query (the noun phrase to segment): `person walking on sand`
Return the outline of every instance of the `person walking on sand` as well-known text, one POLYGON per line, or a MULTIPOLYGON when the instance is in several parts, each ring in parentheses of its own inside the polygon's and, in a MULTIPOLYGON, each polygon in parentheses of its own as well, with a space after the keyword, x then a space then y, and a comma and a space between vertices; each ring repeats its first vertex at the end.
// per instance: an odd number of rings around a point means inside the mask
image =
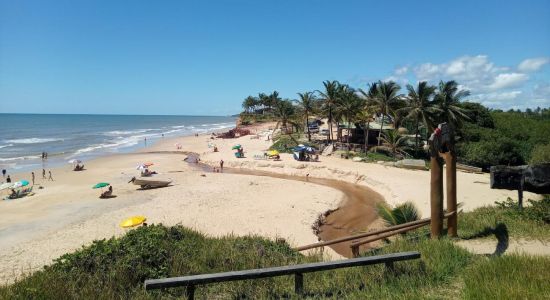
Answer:
POLYGON ((2 174, 5 179, 6 173, 6 169, 2 169, 2 174))
POLYGON ((32 181, 32 185, 36 184, 35 183, 35 173, 33 172, 31 172, 32 181))
POLYGON ((223 167, 224 163, 223 159, 221 160, 220 161, 220 170, 223 171, 223 167))
POLYGON ((44 168, 42 172, 43 179, 47 179, 46 176, 46 172, 44 168))
POLYGON ((51 170, 48 171, 49 175, 48 180, 54 181, 53 177, 52 176, 51 170))

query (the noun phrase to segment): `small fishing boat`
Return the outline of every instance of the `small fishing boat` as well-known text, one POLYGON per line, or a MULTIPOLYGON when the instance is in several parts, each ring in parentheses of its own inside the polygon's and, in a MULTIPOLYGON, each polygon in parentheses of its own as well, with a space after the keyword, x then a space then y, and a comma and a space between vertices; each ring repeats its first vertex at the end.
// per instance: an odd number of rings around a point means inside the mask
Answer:
POLYGON ((137 178, 134 177, 129 181, 135 185, 139 185, 142 189, 146 189, 164 187, 168 186, 172 181, 170 180, 153 180, 149 179, 137 178))

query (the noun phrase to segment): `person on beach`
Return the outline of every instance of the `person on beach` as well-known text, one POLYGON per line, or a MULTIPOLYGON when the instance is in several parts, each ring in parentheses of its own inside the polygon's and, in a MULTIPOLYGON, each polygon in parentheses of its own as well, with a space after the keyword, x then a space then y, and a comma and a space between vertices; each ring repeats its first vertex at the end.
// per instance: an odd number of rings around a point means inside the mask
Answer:
POLYGON ((48 180, 54 181, 52 175, 51 170, 48 171, 49 175, 48 180))
POLYGON ((220 170, 224 170, 223 169, 224 162, 223 159, 221 160, 220 161, 220 170))
POLYGON ((43 179, 47 179, 46 176, 46 172, 44 168, 42 172, 43 179))
POLYGON ((32 183, 34 186, 35 182, 35 173, 33 172, 31 172, 32 179, 32 183))
POLYGON ((11 180, 10 175, 8 175, 6 181, 7 183, 11 183, 11 180))
POLYGON ((147 146, 147 139, 145 136, 144 141, 144 145, 147 146))
POLYGON ((5 179, 6 173, 7 172, 6 169, 2 169, 2 174, 5 179))

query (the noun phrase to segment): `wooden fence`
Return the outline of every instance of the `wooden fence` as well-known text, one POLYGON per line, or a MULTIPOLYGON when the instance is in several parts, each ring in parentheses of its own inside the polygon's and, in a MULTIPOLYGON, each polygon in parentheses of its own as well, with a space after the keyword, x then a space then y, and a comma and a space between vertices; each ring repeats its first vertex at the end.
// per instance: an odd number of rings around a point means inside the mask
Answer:
POLYGON ((303 294, 303 274, 306 273, 359 266, 371 265, 384 263, 386 267, 393 270, 393 262, 417 259, 421 256, 419 252, 414 251, 412 252, 404 252, 342 260, 326 262, 312 263, 257 269, 244 270, 240 271, 206 274, 178 277, 159 279, 147 279, 144 284, 146 290, 186 286, 187 288, 187 295, 189 299, 194 299, 195 286, 203 284, 263 278, 287 275, 294 275, 295 281, 295 292, 299 294, 303 294))

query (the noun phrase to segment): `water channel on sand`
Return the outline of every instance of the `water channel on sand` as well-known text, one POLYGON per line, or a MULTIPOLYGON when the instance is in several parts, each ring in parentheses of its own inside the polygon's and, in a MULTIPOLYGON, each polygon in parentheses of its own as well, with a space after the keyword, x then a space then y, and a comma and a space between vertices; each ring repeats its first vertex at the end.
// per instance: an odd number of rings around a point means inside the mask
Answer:
MULTIPOLYGON (((366 230, 378 217, 376 210, 376 204, 384 201, 384 198, 378 193, 367 187, 338 180, 312 177, 289 175, 271 172, 238 168, 229 168, 225 167, 222 173, 244 175, 263 176, 287 180, 292 180, 327 186, 339 190, 344 194, 344 198, 337 209, 328 213, 323 223, 319 228, 318 236, 322 241, 326 241, 355 234, 359 231, 366 230)), ((206 172, 212 172, 212 167, 201 163, 197 154, 189 153, 185 161, 206 172)), ((346 257, 352 257, 350 242, 344 242, 329 246, 338 253, 346 257)))

